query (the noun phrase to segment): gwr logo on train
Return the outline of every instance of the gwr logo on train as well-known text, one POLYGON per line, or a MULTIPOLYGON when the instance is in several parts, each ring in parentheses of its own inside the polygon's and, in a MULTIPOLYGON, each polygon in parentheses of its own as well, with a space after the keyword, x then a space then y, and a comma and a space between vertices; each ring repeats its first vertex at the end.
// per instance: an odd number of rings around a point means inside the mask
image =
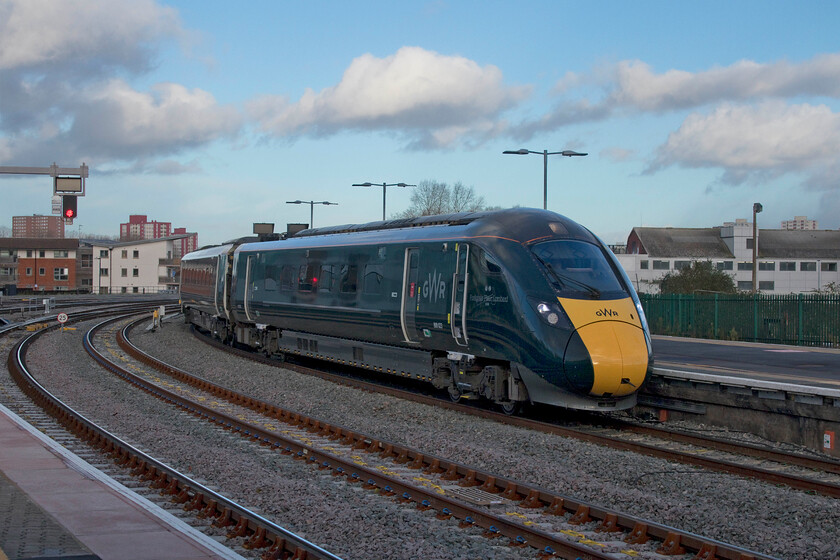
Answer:
POLYGON ((423 298, 436 303, 439 299, 443 300, 445 298, 446 284, 443 280, 443 275, 438 273, 436 269, 428 275, 427 280, 422 284, 421 295, 423 298))
POLYGON ((616 317, 620 314, 619 313, 611 309, 605 308, 596 312, 596 316, 603 317, 616 317))

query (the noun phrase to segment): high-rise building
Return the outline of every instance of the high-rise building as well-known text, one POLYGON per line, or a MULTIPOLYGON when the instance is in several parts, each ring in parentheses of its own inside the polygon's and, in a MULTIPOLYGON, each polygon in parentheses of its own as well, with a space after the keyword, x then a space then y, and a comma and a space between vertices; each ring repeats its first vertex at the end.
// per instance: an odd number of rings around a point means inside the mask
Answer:
POLYGON ((794 216, 796 217, 792 220, 781 221, 781 229, 786 230, 818 230, 818 224, 817 220, 808 220, 806 216, 794 216))
POLYGON ((149 221, 147 215, 129 215, 129 222, 120 224, 120 242, 167 238, 173 236, 181 236, 174 247, 174 258, 179 258, 189 252, 196 250, 198 246, 197 233, 188 233, 185 228, 173 228, 170 222, 149 221))
POLYGON ((31 216, 14 216, 12 220, 13 238, 64 238, 65 234, 65 225, 62 216, 40 215, 33 215, 31 216))

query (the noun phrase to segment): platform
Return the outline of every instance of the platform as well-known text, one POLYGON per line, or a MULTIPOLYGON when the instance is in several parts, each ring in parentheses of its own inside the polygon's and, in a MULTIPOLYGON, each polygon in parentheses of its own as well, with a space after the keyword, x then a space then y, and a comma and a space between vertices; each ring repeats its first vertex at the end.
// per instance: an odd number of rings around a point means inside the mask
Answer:
POLYGON ((35 429, 0 404, 0 534, 0 560, 46 560, 61 559, 84 560, 199 560, 220 559, 241 560, 242 557, 110 478, 35 429))

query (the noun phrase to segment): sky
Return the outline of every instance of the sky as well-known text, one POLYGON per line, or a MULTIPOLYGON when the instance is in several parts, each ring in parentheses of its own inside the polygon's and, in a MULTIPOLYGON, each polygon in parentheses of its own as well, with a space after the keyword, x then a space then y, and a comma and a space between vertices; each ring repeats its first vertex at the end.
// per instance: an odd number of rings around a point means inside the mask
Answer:
MULTIPOLYGON (((135 213, 198 233, 201 246, 251 234, 253 222, 274 222, 279 232, 289 223, 309 223, 310 205, 289 205, 294 200, 334 202, 313 207, 315 227, 375 221, 382 217, 382 188, 352 187, 353 183, 463 183, 495 207, 543 207, 543 151, 588 152, 586 157, 547 156, 548 208, 583 224, 608 243, 623 243, 635 226, 711 227, 751 215, 754 201, 764 205, 758 226, 778 229, 780 222, 801 215, 818 220, 820 229, 840 229, 840 1, 575 2, 533 0, 525 4, 497 1, 313 2, 186 0, 0 0, 0 166, 90 166, 85 192, 67 236, 119 235, 119 225, 135 213), (503 155, 522 147, 540 154, 503 155)), ((51 214, 52 184, 50 177, 0 174, 0 225, 10 228, 13 215, 51 214)), ((387 217, 410 206, 411 187, 386 189, 387 217)))

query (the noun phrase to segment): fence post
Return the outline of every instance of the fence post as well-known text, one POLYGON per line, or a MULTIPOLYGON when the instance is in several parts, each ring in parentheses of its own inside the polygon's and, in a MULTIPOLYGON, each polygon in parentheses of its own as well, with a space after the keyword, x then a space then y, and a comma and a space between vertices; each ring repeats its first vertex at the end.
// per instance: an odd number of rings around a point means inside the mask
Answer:
POLYGON ((803 345, 803 333, 804 329, 803 325, 804 319, 803 298, 803 294, 799 292, 798 297, 798 326, 797 341, 797 345, 803 345))
POLYGON ((758 295, 757 293, 753 295, 753 307, 754 323, 753 342, 758 342, 758 295))
POLYGON ((719 339, 718 332, 718 302, 719 294, 715 293, 714 298, 714 331, 713 339, 719 339))

